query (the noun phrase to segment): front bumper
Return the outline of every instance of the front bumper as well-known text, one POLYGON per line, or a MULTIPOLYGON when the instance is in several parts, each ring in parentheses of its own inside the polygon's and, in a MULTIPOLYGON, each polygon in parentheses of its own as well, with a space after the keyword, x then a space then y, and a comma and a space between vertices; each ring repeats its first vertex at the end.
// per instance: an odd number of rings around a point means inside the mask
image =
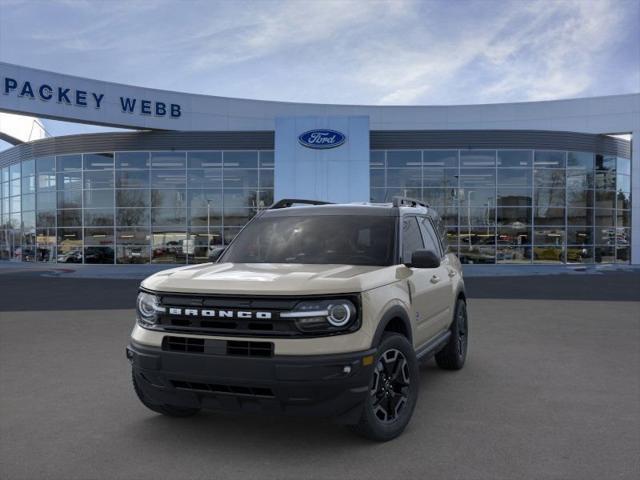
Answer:
POLYGON ((362 404, 368 393, 374 362, 363 362, 363 358, 375 355, 375 349, 355 353, 343 354, 299 356, 250 357, 166 351, 156 347, 144 346, 132 341, 127 348, 127 357, 131 362, 136 382, 147 400, 154 404, 207 409, 275 414, 333 417, 345 423, 354 423, 359 417, 362 404))

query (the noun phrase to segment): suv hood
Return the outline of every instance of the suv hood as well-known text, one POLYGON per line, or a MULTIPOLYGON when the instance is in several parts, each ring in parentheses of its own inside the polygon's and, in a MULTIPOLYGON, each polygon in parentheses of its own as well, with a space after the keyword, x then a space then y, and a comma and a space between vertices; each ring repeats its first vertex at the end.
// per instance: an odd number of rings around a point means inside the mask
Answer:
POLYGON ((149 290, 165 292, 217 294, 221 293, 255 295, 296 295, 342 293, 357 293, 388 284, 396 281, 396 267, 335 265, 317 264, 250 264, 223 263, 187 266, 158 272, 144 280, 140 286, 149 290))

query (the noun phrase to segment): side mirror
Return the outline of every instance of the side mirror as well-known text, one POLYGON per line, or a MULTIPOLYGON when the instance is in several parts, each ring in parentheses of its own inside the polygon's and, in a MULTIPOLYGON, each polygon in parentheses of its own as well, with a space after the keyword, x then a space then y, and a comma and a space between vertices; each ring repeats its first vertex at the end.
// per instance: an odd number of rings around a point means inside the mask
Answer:
POLYGON ((438 255, 433 251, 424 249, 420 249, 413 252, 411 260, 411 264, 405 266, 416 268, 436 268, 440 266, 440 259, 438 255))
POLYGON ((208 258, 210 262, 216 263, 225 250, 225 248, 223 247, 217 247, 212 250, 208 258))

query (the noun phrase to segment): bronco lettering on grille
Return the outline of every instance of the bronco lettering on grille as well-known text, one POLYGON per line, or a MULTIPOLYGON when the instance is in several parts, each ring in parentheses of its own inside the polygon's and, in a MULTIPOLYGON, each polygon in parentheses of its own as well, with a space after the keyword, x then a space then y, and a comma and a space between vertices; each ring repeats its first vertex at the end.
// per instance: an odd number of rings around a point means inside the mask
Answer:
POLYGON ((189 316, 215 318, 226 318, 249 319, 259 319, 268 320, 272 318, 272 312, 256 311, 219 310, 211 309, 202 309, 184 308, 169 307, 169 315, 189 316))

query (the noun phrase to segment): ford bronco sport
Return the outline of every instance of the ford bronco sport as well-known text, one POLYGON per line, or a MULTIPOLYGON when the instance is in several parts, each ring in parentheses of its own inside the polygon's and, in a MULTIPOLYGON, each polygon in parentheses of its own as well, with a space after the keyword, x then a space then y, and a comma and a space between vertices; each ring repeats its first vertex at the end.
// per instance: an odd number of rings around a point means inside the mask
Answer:
POLYGON ((133 368, 133 386, 141 402, 153 411, 170 416, 192 416, 202 408, 333 417, 370 439, 385 441, 398 436, 407 425, 418 400, 419 360, 433 356, 441 368, 454 371, 464 366, 468 339, 467 314, 461 266, 456 256, 448 252, 445 230, 436 212, 417 200, 395 197, 392 204, 334 204, 305 200, 282 200, 253 218, 213 263, 185 266, 156 273, 142 282, 137 302, 137 319, 126 354, 133 368))

